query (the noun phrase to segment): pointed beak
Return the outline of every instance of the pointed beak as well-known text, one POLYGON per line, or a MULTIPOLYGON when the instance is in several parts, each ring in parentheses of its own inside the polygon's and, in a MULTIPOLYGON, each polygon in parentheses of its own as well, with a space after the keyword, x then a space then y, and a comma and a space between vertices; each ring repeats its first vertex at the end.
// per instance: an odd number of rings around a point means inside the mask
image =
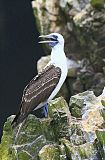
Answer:
POLYGON ((46 40, 42 40, 37 43, 46 43, 55 42, 56 40, 54 38, 53 39, 51 35, 43 35, 39 36, 39 38, 44 39, 46 40))

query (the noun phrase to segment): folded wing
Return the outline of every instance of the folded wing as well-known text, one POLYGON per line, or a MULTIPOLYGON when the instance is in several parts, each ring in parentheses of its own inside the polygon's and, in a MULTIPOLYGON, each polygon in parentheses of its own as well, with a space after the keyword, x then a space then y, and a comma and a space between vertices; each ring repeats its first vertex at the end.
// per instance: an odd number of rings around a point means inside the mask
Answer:
POLYGON ((33 78, 25 88, 23 92, 23 95, 21 103, 19 112, 14 119, 12 123, 13 126, 15 126, 22 122, 37 106, 43 104, 41 103, 47 102, 47 100, 56 87, 59 81, 61 74, 61 69, 58 67, 53 66, 55 65, 51 65, 49 66, 48 66, 40 72, 37 76, 33 78))

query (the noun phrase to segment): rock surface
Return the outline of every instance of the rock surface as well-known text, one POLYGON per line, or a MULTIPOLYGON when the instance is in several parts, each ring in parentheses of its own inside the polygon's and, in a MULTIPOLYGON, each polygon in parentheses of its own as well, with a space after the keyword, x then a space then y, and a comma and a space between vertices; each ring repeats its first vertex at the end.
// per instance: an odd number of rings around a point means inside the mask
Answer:
POLYGON ((57 98, 49 103, 49 114, 48 118, 42 119, 37 118, 33 115, 29 115, 24 123, 13 130, 11 127, 11 121, 13 120, 14 116, 9 117, 5 123, 4 127, 2 140, 0 146, 0 160, 58 160, 87 160, 85 159, 92 160, 96 160, 105 159, 105 152, 104 148, 105 142, 105 127, 104 123, 105 115, 105 109, 104 105, 105 97, 105 88, 100 96, 96 97, 92 91, 87 91, 76 95, 71 97, 70 100, 69 107, 65 100, 61 97, 57 98))
MULTIPOLYGON (((14 116, 12 116, 8 118, 6 124, 5 122, 2 140, 0 147, 0 160, 29 160, 33 159, 37 160, 39 159, 37 158, 42 156, 41 151, 40 151, 44 146, 49 145, 53 146, 51 148, 52 156, 55 156, 56 159, 56 157, 53 152, 53 150, 56 150, 56 148, 54 144, 58 143, 59 139, 63 137, 69 139, 69 130, 68 130, 71 117, 68 106, 66 102, 63 98, 57 98, 49 104, 49 117, 46 119, 39 119, 37 118, 33 115, 29 115, 27 119, 22 125, 23 126, 19 126, 15 129, 13 131, 11 127, 11 123, 12 121, 14 116), (40 152, 40 154, 39 155, 39 150, 40 152)), ((57 150, 58 153, 59 149, 59 147, 57 150)), ((44 158, 39 158, 42 159, 44 158)))

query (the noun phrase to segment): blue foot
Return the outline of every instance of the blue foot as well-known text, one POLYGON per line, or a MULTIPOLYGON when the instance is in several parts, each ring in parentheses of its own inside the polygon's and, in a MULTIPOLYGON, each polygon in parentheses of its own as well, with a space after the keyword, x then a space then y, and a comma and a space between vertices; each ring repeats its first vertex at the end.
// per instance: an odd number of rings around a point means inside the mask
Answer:
POLYGON ((32 112, 32 114, 33 114, 38 118, 47 118, 48 116, 48 105, 47 102, 44 106, 32 112))
POLYGON ((42 110, 44 117, 48 117, 48 103, 46 103, 43 107, 43 112, 42 110))

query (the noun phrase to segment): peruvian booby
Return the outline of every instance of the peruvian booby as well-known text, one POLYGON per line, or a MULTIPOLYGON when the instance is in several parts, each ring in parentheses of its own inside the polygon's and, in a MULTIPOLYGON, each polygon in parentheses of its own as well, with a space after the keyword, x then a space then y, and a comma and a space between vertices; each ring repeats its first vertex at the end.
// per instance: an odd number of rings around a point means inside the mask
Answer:
MULTIPOLYGON (((46 43, 52 48, 51 55, 51 59, 49 63, 46 66, 38 75, 33 78, 25 88, 23 92, 22 100, 20 105, 20 109, 18 113, 15 117, 12 123, 12 126, 15 127, 19 124, 23 122, 30 113, 34 110, 34 111, 42 107, 54 98, 60 89, 66 78, 67 74, 67 66, 66 57, 64 51, 64 39, 62 35, 57 33, 50 33, 52 34, 39 36, 40 38, 44 38, 45 39, 39 42, 40 43, 46 43)), ((46 107, 45 105, 45 111, 46 109, 47 111, 46 107)))

